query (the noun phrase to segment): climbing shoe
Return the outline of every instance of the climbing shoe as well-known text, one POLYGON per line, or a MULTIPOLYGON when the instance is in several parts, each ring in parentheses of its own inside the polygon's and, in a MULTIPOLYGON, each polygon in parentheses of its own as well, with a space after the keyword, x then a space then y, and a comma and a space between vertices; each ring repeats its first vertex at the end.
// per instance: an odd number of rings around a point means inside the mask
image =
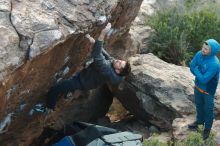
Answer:
POLYGON ((199 123, 196 121, 188 125, 188 129, 193 130, 197 130, 199 125, 202 125, 202 123, 199 123))
POLYGON ((205 140, 209 137, 210 133, 211 130, 209 129, 204 129, 203 132, 203 140, 205 140))
POLYGON ((31 115, 36 115, 40 114, 47 115, 51 114, 53 111, 53 109, 50 109, 45 106, 42 104, 37 104, 30 110, 29 115, 33 116, 31 115))

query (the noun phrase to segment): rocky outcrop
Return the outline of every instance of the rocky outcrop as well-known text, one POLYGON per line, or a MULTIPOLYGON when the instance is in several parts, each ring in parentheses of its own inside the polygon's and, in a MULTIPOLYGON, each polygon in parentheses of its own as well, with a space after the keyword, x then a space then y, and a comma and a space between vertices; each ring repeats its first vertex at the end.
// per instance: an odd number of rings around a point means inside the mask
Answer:
MULTIPOLYGON (((194 78, 190 72, 188 67, 184 67, 166 63, 152 54, 138 54, 133 57, 129 58, 132 65, 132 72, 129 76, 119 87, 115 92, 116 97, 120 100, 124 107, 128 110, 139 119, 149 122, 149 124, 157 126, 161 130, 170 130, 169 133, 161 133, 156 139, 163 142, 171 141, 171 139, 183 140, 188 136, 191 131, 187 130, 187 125, 195 120, 195 112, 193 92, 193 88, 194 84, 193 82, 194 78)), ((218 143, 219 139, 219 132, 217 127, 219 127, 219 106, 220 88, 219 86, 216 93, 215 104, 215 109, 216 119, 213 126, 213 131, 217 132, 216 140, 218 143)))
MULTIPOLYGON (((150 122, 150 123, 159 127, 162 129, 172 129, 172 125, 173 121, 177 118, 182 118, 187 115, 195 114, 195 108, 193 102, 193 88, 194 84, 193 82, 194 78, 190 72, 188 67, 182 67, 167 63, 161 60, 152 54, 143 54, 128 58, 131 62, 132 66, 132 72, 130 76, 120 85, 119 89, 115 92, 116 96, 127 109, 140 119, 150 122)), ((219 98, 219 91, 217 95, 219 98)))
MULTIPOLYGON (((51 126, 56 129, 66 123, 70 123, 74 120, 92 121, 105 115, 112 101, 112 94, 107 87, 101 87, 95 90, 80 93, 76 92, 71 99, 62 100, 57 104, 57 109, 52 118, 47 118, 40 116, 30 116, 30 111, 35 104, 44 102, 46 93, 53 84, 69 76, 82 68, 84 62, 90 53, 91 45, 84 37, 85 33, 90 33, 92 37, 97 37, 103 26, 98 25, 97 20, 103 15, 107 16, 113 27, 113 33, 106 41, 106 47, 113 56, 124 59, 136 53, 138 48, 131 38, 129 30, 139 10, 142 0, 114 0, 110 1, 104 0, 61 0, 57 1, 51 0, 33 0, 29 1, 13 0, 2 0, 0 3, 0 33, 1 37, 0 56, 0 132, 0 141, 1 145, 38 145, 37 141, 45 126, 51 126)), ((138 118, 164 129, 171 129, 173 121, 177 118, 182 118, 186 115, 194 114, 193 97, 193 78, 188 68, 172 65, 164 62, 151 54, 140 55, 130 58, 132 65, 132 74, 120 85, 119 89, 114 93, 127 109, 138 118)))
POLYGON ((123 104, 131 111, 145 121, 148 121, 162 128, 168 129, 171 128, 172 120, 185 114, 189 114, 194 112, 194 108, 192 103, 189 99, 192 97, 193 91, 193 80, 192 76, 186 67, 182 67, 169 64, 159 59, 152 54, 145 54, 141 55, 136 55, 135 57, 131 57, 130 59, 132 66, 132 73, 129 77, 128 80, 122 83, 116 95, 123 104))
MULTIPOLYGON (((103 26, 97 25, 97 20, 101 16, 106 15, 116 31, 112 34, 107 42, 108 51, 117 57, 115 54, 121 53, 120 58, 125 58, 137 52, 125 47, 130 46, 131 42, 128 35, 128 31, 139 10, 142 0, 131 1, 129 0, 115 0, 111 1, 103 0, 90 1, 86 0, 77 1, 73 0, 61 0, 57 1, 49 0, 33 0, 29 1, 13 0, 2 0, 0 3, 0 33, 1 37, 0 58, 0 80, 1 84, 0 89, 0 132, 5 133, 0 136, 1 145, 29 145, 33 139, 39 136, 43 128, 41 118, 34 118, 29 116, 29 112, 34 105, 45 100, 45 94, 51 85, 69 76, 73 73, 81 69, 85 60, 90 53, 91 44, 83 37, 87 33, 96 38, 103 26)), ((73 116, 72 120, 77 119, 82 119, 87 121, 95 117, 102 116, 105 109, 109 104, 97 111, 92 107, 89 112, 78 111, 77 115, 73 116)), ((82 102, 78 105, 86 104, 84 106, 91 103, 82 102)), ((64 118, 64 122, 68 122, 68 118, 64 118)), ((94 93, 99 94, 99 90, 94 93)), ((60 112, 61 115, 65 112, 60 112)))

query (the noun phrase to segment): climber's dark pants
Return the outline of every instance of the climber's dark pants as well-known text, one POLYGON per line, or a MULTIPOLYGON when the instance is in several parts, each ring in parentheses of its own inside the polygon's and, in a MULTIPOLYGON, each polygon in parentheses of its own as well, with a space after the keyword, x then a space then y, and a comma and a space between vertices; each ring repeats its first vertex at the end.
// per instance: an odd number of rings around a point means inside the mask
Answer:
POLYGON ((77 73, 70 78, 62 81, 53 86, 48 92, 47 95, 46 106, 51 109, 54 109, 56 105, 56 103, 60 95, 67 95, 68 92, 74 92, 76 89, 83 90, 82 84, 81 84, 79 76, 79 73, 77 73))

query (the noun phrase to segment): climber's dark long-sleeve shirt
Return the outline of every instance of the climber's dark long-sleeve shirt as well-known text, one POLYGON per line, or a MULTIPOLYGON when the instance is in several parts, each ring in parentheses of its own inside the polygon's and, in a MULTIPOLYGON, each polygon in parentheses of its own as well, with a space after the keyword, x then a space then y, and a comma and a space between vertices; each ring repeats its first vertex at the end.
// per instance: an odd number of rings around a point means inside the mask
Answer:
POLYGON ((91 55, 94 61, 88 67, 84 69, 80 72, 80 80, 84 89, 92 89, 97 88, 97 87, 106 83, 110 84, 115 85, 119 84, 123 79, 123 77, 118 75, 117 74, 112 66, 112 61, 110 56, 103 48, 103 41, 96 40, 95 45, 94 43, 93 49, 91 55))

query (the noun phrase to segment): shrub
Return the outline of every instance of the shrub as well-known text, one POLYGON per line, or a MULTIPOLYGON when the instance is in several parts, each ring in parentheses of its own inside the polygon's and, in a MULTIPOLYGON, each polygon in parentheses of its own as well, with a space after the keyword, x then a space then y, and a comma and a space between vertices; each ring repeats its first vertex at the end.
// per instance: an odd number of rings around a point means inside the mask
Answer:
POLYGON ((143 146, 168 146, 168 144, 161 142, 160 141, 156 139, 151 139, 153 140, 146 140, 143 142, 143 146))
POLYGON ((191 60, 193 55, 201 48, 203 41, 204 41, 210 38, 214 38, 216 39, 220 38, 220 20, 214 8, 208 6, 196 9, 195 7, 187 7, 173 6, 173 7, 157 11, 157 12, 146 21, 146 25, 149 25, 154 30, 150 38, 149 45, 150 52, 154 53, 156 55, 160 58, 170 63, 173 63, 179 65, 183 65, 187 64, 191 60))

